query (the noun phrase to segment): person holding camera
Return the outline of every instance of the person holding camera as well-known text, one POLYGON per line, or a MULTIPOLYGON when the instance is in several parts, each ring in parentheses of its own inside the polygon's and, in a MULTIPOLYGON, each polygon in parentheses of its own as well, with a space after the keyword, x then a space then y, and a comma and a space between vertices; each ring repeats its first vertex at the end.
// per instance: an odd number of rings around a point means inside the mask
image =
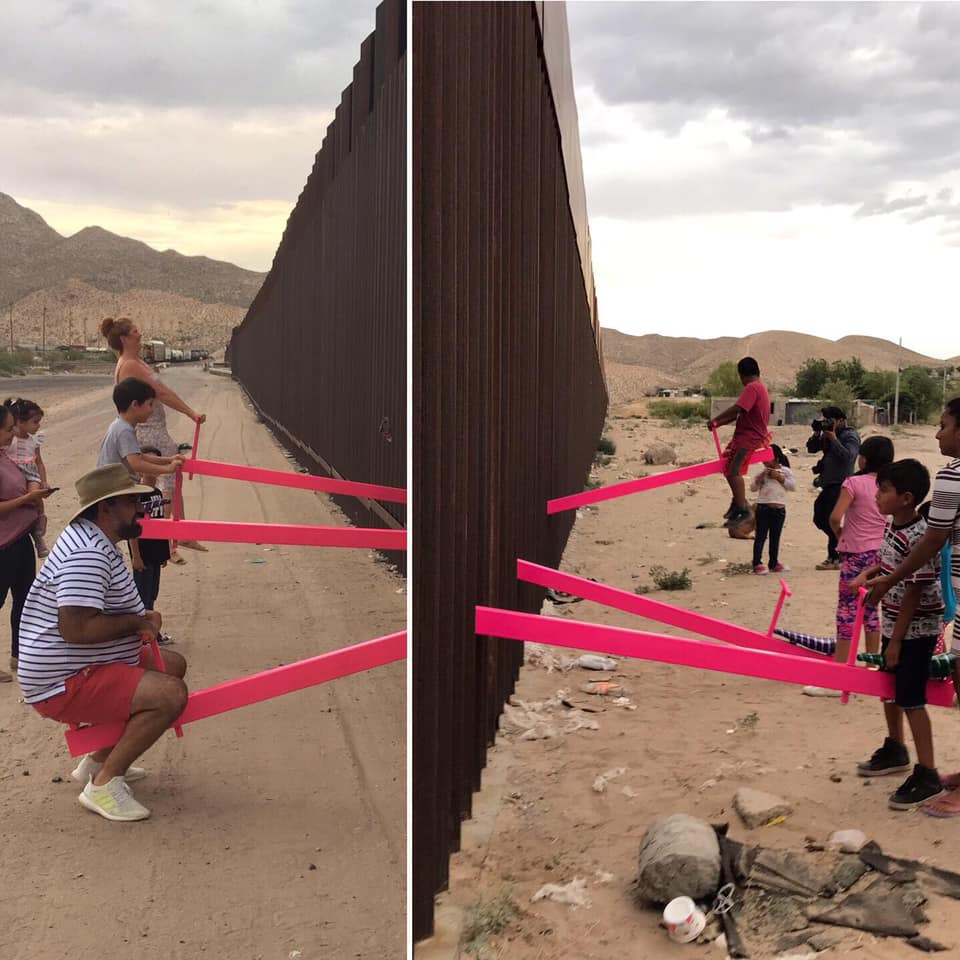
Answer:
POLYGON ((813 432, 806 445, 807 452, 823 454, 817 464, 812 468, 816 478, 813 484, 821 489, 814 503, 813 521, 815 526, 828 536, 827 559, 816 566, 816 570, 839 570, 841 566, 837 536, 830 524, 830 518, 839 498, 844 481, 854 474, 861 443, 859 434, 847 425, 845 412, 837 406, 828 406, 821 409, 822 418, 813 420, 811 425, 813 432))

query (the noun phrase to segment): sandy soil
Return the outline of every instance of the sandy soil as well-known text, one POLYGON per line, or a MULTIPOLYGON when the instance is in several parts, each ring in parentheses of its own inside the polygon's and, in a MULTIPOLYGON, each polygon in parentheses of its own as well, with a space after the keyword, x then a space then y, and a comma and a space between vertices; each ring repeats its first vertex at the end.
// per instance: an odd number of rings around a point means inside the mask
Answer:
MULTIPOLYGON (((17 685, 0 685, 2 891, 0 902, 0 947, 5 960, 227 957, 237 960, 337 957, 395 958, 404 954, 405 866, 405 665, 401 663, 189 725, 182 740, 167 734, 144 758, 151 775, 135 790, 154 815, 143 823, 114 825, 80 808, 61 729, 21 704, 17 685)), ((209 544, 209 553, 184 552, 189 564, 164 570, 158 607, 190 666, 187 680, 196 689, 404 628, 404 582, 366 551, 209 544)), ((51 482, 64 488, 47 502, 53 531, 60 531, 74 504, 73 480, 94 465, 100 439, 112 416, 109 376, 43 392, 44 381, 9 381, 4 387, 30 393, 46 408, 44 453, 51 482)), ((165 374, 172 386, 209 417, 199 440, 202 457, 290 470, 281 450, 231 380, 180 367, 165 374)), ((326 498, 307 492, 197 478, 186 482, 187 515, 206 519, 343 524, 346 520, 326 498)), ((174 437, 190 442, 193 426, 175 413, 169 418, 174 437)), ((9 625, 0 627, 7 648, 9 625)))
MULTIPOLYGON (((464 850, 452 859, 450 891, 439 898, 439 908, 466 907, 508 892, 521 914, 501 935, 488 938, 483 957, 565 960, 725 956, 718 947, 669 944, 657 911, 636 905, 633 893, 637 852, 646 827, 656 815, 684 812, 715 822, 730 821, 733 838, 802 852, 807 835, 823 841, 836 829, 858 827, 891 854, 924 859, 954 870, 960 860, 960 823, 889 811, 885 801, 899 779, 864 780, 854 775, 855 762, 870 755, 885 735, 878 702, 856 697, 849 703, 804 697, 798 687, 627 659, 613 675, 627 687, 633 709, 579 693, 580 684, 604 675, 580 669, 549 671, 540 663, 524 666, 514 700, 542 704, 562 690, 601 712, 576 716, 596 720, 600 729, 562 733, 569 711, 553 713, 560 736, 532 741, 501 732, 484 775, 485 789, 475 798, 481 819, 465 826, 464 850), (733 794, 743 784, 778 793, 794 803, 794 813, 778 826, 748 831, 732 809, 733 794), (532 898, 544 883, 566 884, 578 877, 585 879, 592 906, 578 908, 532 898), (598 775, 624 767, 601 794, 591 787, 598 775)), ((626 589, 648 582, 650 565, 690 569, 691 591, 652 594, 659 599, 766 631, 779 589, 775 576, 730 575, 731 564, 749 562, 752 542, 732 541, 718 525, 729 498, 725 483, 717 477, 608 502, 580 513, 562 568, 626 589), (718 528, 695 529, 704 521, 718 528)), ((782 624, 833 636, 837 574, 812 569, 825 556, 825 537, 812 526, 812 457, 804 452, 791 459, 801 487, 790 501, 781 557, 793 570, 786 576, 794 594, 781 619, 782 624)), ((615 461, 598 472, 605 484, 661 468, 644 466, 641 455, 653 439, 675 444, 681 463, 712 457, 710 434, 612 415, 610 434, 619 447, 615 461)), ((938 898, 927 906, 931 921, 922 932, 952 947, 949 956, 960 955, 960 904, 938 898)), ((586 601, 559 607, 544 603, 556 616, 670 632, 667 628, 586 601)), ((932 718, 941 771, 960 769, 956 714, 935 708, 932 718)), ((942 463, 930 427, 895 435, 898 456, 916 456, 934 470, 942 463)), ((852 933, 835 955, 854 949, 860 958, 892 958, 914 953, 901 942, 852 933)), ((800 426, 777 429, 780 445, 803 449, 808 431, 800 426)), ((548 646, 547 651, 563 659, 573 652, 548 646)))

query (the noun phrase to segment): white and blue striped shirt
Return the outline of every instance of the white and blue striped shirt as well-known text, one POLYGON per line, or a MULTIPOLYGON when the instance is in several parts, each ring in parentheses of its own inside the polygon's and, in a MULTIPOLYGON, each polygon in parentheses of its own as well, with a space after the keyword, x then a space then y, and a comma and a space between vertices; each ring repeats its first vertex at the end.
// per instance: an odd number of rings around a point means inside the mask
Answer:
POLYGON ((88 666, 121 662, 137 665, 142 641, 135 635, 96 644, 67 644, 59 633, 58 608, 64 606, 93 608, 109 615, 144 614, 144 607, 131 574, 125 564, 121 552, 94 523, 80 519, 68 525, 58 539, 38 574, 27 596, 20 624, 18 678, 26 703, 36 703, 64 693, 66 680, 88 666))

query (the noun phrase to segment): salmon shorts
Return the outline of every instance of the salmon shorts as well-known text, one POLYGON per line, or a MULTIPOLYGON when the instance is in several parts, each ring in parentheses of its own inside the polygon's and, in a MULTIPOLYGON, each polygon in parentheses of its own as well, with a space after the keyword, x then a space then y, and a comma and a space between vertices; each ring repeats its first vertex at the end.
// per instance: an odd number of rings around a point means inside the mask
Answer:
POLYGON ((150 647, 144 646, 141 650, 138 665, 119 663, 89 666, 67 679, 65 692, 46 700, 31 704, 43 717, 63 723, 96 724, 127 721, 130 717, 133 697, 148 664, 152 663, 150 647))
POLYGON ((751 457, 754 451, 746 448, 733 448, 729 446, 723 451, 724 465, 724 474, 726 477, 745 476, 748 471, 751 457))

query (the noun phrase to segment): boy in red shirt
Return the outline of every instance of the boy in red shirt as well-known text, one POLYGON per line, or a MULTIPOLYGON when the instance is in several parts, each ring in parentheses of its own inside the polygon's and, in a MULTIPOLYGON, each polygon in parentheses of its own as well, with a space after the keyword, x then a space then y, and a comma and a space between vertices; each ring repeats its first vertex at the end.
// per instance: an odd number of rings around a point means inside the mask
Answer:
POLYGON ((736 425, 733 437, 722 454, 725 464, 724 473, 732 493, 731 505, 725 515, 725 527, 736 528, 751 516, 746 498, 744 477, 748 471, 751 455, 769 442, 770 401, 766 387, 760 380, 760 371, 757 361, 751 357, 744 357, 737 363, 737 371, 743 386, 743 390, 736 403, 708 422, 707 427, 711 429, 736 421, 736 425))

